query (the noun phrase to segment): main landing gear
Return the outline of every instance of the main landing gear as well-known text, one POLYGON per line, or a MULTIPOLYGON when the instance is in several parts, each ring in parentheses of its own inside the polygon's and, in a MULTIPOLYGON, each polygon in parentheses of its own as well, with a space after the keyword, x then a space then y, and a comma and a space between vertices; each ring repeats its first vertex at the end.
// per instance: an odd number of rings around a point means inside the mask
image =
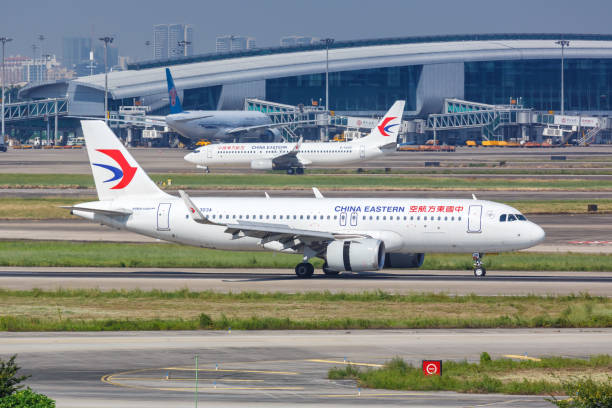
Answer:
POLYGON ((295 268, 295 272, 298 278, 311 278, 314 272, 314 266, 308 262, 303 262, 298 264, 295 268))
POLYGON ((296 174, 300 175, 304 174, 304 168, 302 167, 291 167, 287 169, 287 174, 290 175, 296 174))
POLYGON ((476 252, 474 253, 473 254, 474 276, 477 278, 481 278, 485 276, 486 274, 486 270, 484 266, 482 264, 482 260, 483 254, 476 252))

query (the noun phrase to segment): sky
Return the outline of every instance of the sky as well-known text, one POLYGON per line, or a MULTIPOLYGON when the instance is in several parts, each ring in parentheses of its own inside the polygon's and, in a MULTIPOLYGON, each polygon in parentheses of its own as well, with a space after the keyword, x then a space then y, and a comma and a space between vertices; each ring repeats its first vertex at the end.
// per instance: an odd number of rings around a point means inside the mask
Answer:
POLYGON ((37 38, 41 34, 46 37, 43 43, 44 52, 62 57, 62 37, 79 36, 90 37, 93 30, 94 39, 104 35, 114 35, 121 56, 130 56, 134 60, 147 59, 152 53, 145 45, 145 41, 152 40, 154 24, 181 23, 191 24, 194 28, 194 54, 215 52, 215 36, 227 34, 255 36, 258 48, 278 46, 280 37, 290 35, 305 35, 342 40, 406 36, 479 33, 530 33, 551 32, 612 34, 612 0, 507 0, 455 0, 451 1, 431 0, 422 1, 404 0, 303 0, 298 2, 291 0, 145 0, 105 0, 101 1, 79 0, 0 0, 0 37, 7 36, 14 39, 7 46, 6 55, 32 55, 32 44, 40 44, 37 38))

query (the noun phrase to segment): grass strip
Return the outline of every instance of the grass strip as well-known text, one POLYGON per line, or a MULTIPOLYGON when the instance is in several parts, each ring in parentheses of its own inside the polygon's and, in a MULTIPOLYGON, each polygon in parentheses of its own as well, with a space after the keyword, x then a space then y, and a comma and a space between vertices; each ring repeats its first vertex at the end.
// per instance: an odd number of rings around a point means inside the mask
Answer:
POLYGON ((301 329, 305 330, 356 329, 400 329, 469 328, 612 327, 612 299, 584 294, 569 296, 451 296, 443 294, 421 294, 399 295, 382 292, 346 293, 312 292, 291 294, 283 293, 259 293, 249 292, 235 293, 176 291, 103 291, 91 290, 21 291, 0 290, 0 331, 92 331, 115 330, 186 330, 209 329, 272 330, 301 329))
MULTIPOLYGON (((346 175, 312 174, 297 176, 263 173, 263 174, 151 174, 152 179, 159 183, 172 179, 171 189, 189 189, 193 188, 206 189, 309 189, 313 186, 342 190, 353 189, 382 190, 506 190, 516 189, 529 190, 559 190, 596 191, 612 190, 612 180, 572 179, 541 179, 513 177, 504 178, 446 177, 418 177, 396 174, 383 175, 363 174, 346 175)), ((56 174, 3 174, 0 188, 54 187, 59 188, 94 188, 92 175, 56 174)))
MULTIPOLYGON (((115 267, 206 268, 282 268, 293 269, 301 260, 301 256, 266 252, 237 252, 207 249, 173 244, 144 244, 48 241, 0 241, 0 266, 115 267)), ((580 271, 612 271, 612 254, 606 254, 558 253, 513 252, 486 256, 485 261, 489 270, 501 270, 580 271)), ((429 270, 472 270, 473 266, 470 254, 427 254, 422 269, 429 270)), ((317 268, 322 267, 322 261, 314 258, 313 263, 317 268)))
MULTIPOLYGON (((0 198, 0 219, 10 220, 29 219, 35 220, 54 219, 78 219, 78 217, 70 215, 69 211, 60 207, 88 201, 94 201, 98 198, 94 196, 80 196, 82 197, 24 198, 0 198)), ((525 214, 586 214, 588 204, 598 204, 598 213, 612 213, 612 199, 594 199, 590 200, 549 200, 509 201, 503 202, 514 207, 525 214)))
POLYGON ((332 368, 328 373, 329 379, 354 379, 362 387, 382 389, 422 391, 451 391, 467 393, 492 393, 538 395, 562 394, 566 388, 568 379, 576 380, 590 378, 608 387, 612 372, 612 357, 608 355, 595 355, 586 360, 580 359, 556 357, 546 357, 538 361, 517 361, 505 358, 492 360, 487 353, 482 353, 479 363, 447 361, 443 362, 443 376, 425 376, 420 367, 415 367, 398 358, 391 360, 381 368, 371 369, 363 369, 350 365, 343 368, 332 368))

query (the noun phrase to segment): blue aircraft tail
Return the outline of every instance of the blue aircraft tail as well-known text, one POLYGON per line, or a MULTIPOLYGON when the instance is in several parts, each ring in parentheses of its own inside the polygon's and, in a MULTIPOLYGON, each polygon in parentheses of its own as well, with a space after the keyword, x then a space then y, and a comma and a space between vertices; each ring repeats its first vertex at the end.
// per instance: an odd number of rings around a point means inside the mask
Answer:
POLYGON ((171 74, 169 68, 166 68, 166 73, 168 89, 169 96, 170 114, 174 114, 183 112, 182 106, 171 74))

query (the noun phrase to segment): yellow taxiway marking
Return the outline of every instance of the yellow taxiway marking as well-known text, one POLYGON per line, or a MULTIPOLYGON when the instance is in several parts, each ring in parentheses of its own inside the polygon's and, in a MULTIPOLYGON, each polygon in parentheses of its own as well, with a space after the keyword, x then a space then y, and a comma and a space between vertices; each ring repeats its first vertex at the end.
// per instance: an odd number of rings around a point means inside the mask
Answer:
MULTIPOLYGON (((198 368, 198 372, 227 372, 246 373, 269 374, 292 375, 299 375, 299 372, 281 371, 255 370, 230 369, 206 369, 198 368)), ((191 367, 166 367, 159 370, 165 370, 188 371, 196 371, 196 369, 191 367)))
POLYGON ((431 396, 434 394, 418 393, 408 393, 404 392, 388 393, 367 393, 363 392, 359 395, 356 391, 355 393, 337 394, 324 394, 320 396, 322 397, 333 398, 354 397, 360 398, 377 397, 401 396, 402 397, 409 396, 422 397, 431 396))
POLYGON ((375 367, 379 368, 384 366, 382 364, 366 363, 361 363, 349 361, 330 360, 318 359, 309 359, 304 361, 313 362, 323 363, 334 364, 338 364, 353 365, 358 366, 375 367))
POLYGON ((542 359, 531 357, 518 355, 514 355, 508 354, 510 355, 503 355, 503 357, 511 358, 516 359, 526 360, 539 362, 542 359))
MULTIPOLYGON (((119 377, 111 376, 113 380, 122 381, 166 381, 195 381, 195 378, 177 378, 169 377, 171 378, 159 377, 119 377)), ((256 379, 226 379, 222 378, 214 379, 207 379, 201 379, 198 381, 207 382, 205 381, 230 382, 263 382, 266 380, 256 379)))

